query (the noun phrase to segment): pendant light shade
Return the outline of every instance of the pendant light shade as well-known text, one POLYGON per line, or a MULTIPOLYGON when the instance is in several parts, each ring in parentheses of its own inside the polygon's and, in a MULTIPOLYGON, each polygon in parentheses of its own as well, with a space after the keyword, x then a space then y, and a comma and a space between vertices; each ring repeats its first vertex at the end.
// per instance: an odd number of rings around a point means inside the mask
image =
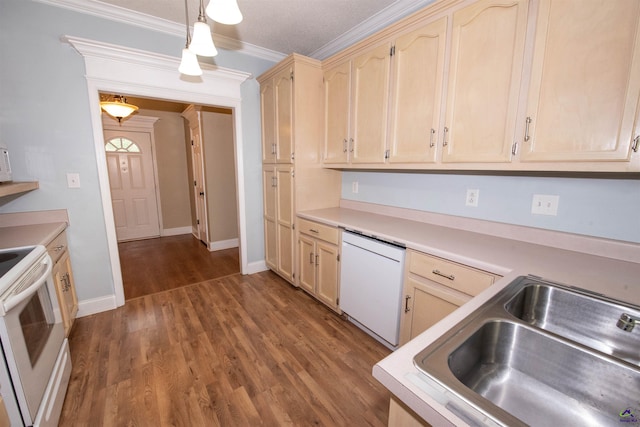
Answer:
POLYGON ((198 76, 202 75, 202 71, 199 65, 196 54, 186 47, 182 51, 182 57, 180 65, 178 69, 180 73, 187 75, 194 76, 198 76))
POLYGON ((100 102, 101 108, 108 114, 114 118, 120 123, 122 119, 126 118, 139 109, 137 106, 127 103, 125 98, 116 94, 113 101, 104 101, 100 102))
POLYGON ((194 24, 193 36, 189 45, 189 50, 196 54, 196 55, 212 57, 217 55, 217 50, 213 42, 210 26, 207 23, 203 1, 204 0, 200 0, 199 13, 198 20, 194 24))
POLYGON ((206 9, 206 14, 213 20, 222 24, 233 25, 240 23, 242 21, 243 17, 236 0, 211 0, 206 9))

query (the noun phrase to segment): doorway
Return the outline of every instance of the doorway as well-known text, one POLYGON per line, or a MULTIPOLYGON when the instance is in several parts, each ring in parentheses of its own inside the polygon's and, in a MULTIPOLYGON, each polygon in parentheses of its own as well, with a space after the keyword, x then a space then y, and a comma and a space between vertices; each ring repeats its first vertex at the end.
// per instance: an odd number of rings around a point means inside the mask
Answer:
MULTIPOLYGON (((99 103, 99 92, 121 92, 154 99, 166 99, 181 102, 225 107, 233 110, 234 149, 236 168, 235 181, 237 192, 238 223, 241 273, 248 273, 245 199, 242 130, 242 107, 240 85, 250 77, 249 73, 212 66, 204 66, 202 77, 193 79, 180 76, 178 72, 179 58, 169 57, 151 52, 64 35, 63 40, 71 45, 84 58, 87 83, 88 104, 91 114, 99 182, 102 198, 104 220, 109 257, 114 285, 113 308, 124 305, 125 300, 109 186, 101 118, 99 103)), ((103 309, 110 308, 102 304, 103 309)))

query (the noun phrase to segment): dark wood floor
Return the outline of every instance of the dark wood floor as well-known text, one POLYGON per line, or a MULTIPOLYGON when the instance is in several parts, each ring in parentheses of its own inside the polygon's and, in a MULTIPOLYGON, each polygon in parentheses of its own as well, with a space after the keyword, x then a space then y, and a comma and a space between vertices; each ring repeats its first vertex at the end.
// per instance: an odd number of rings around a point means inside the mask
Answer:
POLYGON ((240 272, 238 248, 210 252, 202 242, 190 234, 118 243, 124 288, 125 300, 151 294, 240 272))
POLYGON ((125 305, 115 310, 77 319, 70 336, 73 370, 60 421, 60 426, 312 426, 387 426, 389 392, 371 376, 372 365, 389 354, 389 350, 303 292, 296 289, 270 271, 246 276, 235 274, 127 300, 125 305))

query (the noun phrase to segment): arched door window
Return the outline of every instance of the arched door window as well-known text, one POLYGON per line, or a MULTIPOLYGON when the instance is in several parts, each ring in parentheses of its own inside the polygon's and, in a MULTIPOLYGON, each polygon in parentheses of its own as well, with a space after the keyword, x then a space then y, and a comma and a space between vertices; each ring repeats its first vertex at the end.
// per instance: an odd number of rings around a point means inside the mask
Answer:
POLYGON ((109 139, 105 144, 105 152, 121 152, 136 153, 140 153, 141 151, 138 145, 134 142, 129 139, 121 137, 109 139))

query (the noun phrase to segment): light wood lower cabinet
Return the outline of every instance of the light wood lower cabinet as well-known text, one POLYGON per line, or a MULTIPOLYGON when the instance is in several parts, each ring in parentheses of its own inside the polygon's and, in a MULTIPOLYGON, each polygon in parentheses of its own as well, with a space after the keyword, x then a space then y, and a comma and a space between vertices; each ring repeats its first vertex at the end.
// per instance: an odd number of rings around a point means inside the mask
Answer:
POLYGON ((429 427, 432 426, 420 417, 397 398, 395 396, 391 396, 390 401, 388 425, 390 427, 429 427))
POLYGON ((338 305, 339 267, 339 232, 338 228, 303 219, 298 217, 298 252, 299 272, 297 285, 334 310, 339 311, 338 305))
POLYGON ((483 290, 489 287, 500 276, 419 252, 408 250, 405 266, 404 299, 404 304, 401 321, 400 344, 404 344, 435 324, 483 290))
POLYGON ((78 304, 68 248, 66 237, 66 232, 62 231, 46 248, 53 262, 52 275, 54 280, 55 288, 65 332, 65 336, 68 337, 77 314, 78 308, 78 304))

